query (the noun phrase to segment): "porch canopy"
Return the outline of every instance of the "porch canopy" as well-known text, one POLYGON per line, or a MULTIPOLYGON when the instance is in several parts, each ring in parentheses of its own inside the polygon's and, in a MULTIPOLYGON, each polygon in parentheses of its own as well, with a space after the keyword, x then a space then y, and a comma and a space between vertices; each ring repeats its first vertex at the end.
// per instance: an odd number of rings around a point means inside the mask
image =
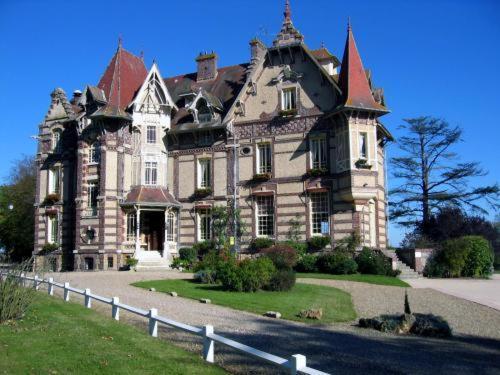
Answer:
POLYGON ((165 187, 150 186, 135 186, 127 195, 121 206, 133 206, 156 207, 173 207, 180 208, 182 204, 176 200, 165 187))

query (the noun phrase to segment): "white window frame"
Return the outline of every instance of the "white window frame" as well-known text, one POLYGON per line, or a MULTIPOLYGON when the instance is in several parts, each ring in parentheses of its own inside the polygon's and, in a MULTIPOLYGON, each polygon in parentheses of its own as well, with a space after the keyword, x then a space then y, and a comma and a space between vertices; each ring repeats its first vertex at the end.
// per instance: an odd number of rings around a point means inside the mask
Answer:
POLYGON ((330 211, 329 196, 328 192, 312 192, 309 196, 309 203, 310 213, 309 217, 310 223, 310 232, 311 236, 317 236, 330 235, 331 231, 330 224, 330 211), (322 223, 328 222, 328 232, 323 232, 322 223))
POLYGON ((59 152, 61 148, 60 143, 61 139, 62 131, 61 129, 54 129, 52 133, 51 139, 51 143, 52 151, 55 152, 59 152))
POLYGON ((146 140, 147 144, 156 144, 157 142, 157 126, 153 125, 147 125, 146 132, 146 140))
POLYGON ((256 160, 257 164, 257 173, 259 174, 268 173, 272 173, 272 148, 270 142, 265 142, 257 144, 257 156, 256 160))
POLYGON ((89 163, 92 164, 98 164, 100 161, 100 144, 98 141, 94 141, 89 147, 89 163))
POLYGON ((297 88, 295 87, 286 87, 281 90, 281 109, 284 111, 288 111, 297 109, 297 88))
POLYGON ((211 159, 209 158, 201 158, 197 160, 197 188, 210 188, 211 186, 211 159))
POLYGON ((98 181, 94 180, 93 181, 89 181, 87 185, 87 208, 91 216, 95 216, 97 214, 98 204, 99 186, 98 181))
POLYGON ((359 132, 358 143, 358 144, 359 159, 366 160, 370 159, 369 158, 369 150, 368 133, 366 132, 359 132))
POLYGON ((50 215, 52 216, 48 216, 48 223, 47 221, 48 227, 48 235, 47 242, 51 244, 56 244, 59 242, 59 238, 58 225, 59 227, 58 219, 57 215, 50 215))
POLYGON ((134 241, 136 240, 137 220, 137 216, 136 212, 132 212, 127 214, 127 220, 126 235, 127 241, 134 241))
POLYGON ((61 189, 61 185, 60 168, 56 167, 57 168, 53 168, 49 169, 49 175, 48 173, 49 179, 48 183, 49 187, 48 192, 50 194, 60 194, 61 189))
POLYGON ((266 195, 262 196, 255 196, 256 204, 256 233, 257 237, 274 237, 275 233, 275 204, 273 195, 266 195))
POLYGON ((328 164, 328 153, 327 140, 326 135, 319 135, 310 137, 310 166, 312 169, 327 168, 328 164), (315 154, 318 154, 318 160, 315 160, 315 154))
POLYGON ((212 215, 210 209, 199 209, 197 212, 197 238, 198 242, 208 241, 212 239, 212 215))
POLYGON ((166 241, 169 242, 174 242, 175 240, 175 232, 176 218, 176 214, 174 211, 170 210, 165 213, 166 217, 166 241))
POLYGON ((144 184, 150 186, 157 185, 158 179, 158 162, 154 161, 147 161, 146 160, 145 165, 144 184))

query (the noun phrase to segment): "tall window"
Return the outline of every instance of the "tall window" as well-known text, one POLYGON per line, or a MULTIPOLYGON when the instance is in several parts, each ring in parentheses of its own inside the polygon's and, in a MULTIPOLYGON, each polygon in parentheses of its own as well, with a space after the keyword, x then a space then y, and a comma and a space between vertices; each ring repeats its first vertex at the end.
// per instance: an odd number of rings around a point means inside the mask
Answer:
POLYGON ((359 155, 360 159, 366 159, 368 158, 368 154, 367 152, 368 148, 367 141, 367 133, 360 133, 359 136, 359 155))
POLYGON ((48 216, 48 242, 51 243, 58 243, 59 239, 58 232, 58 219, 56 215, 52 216, 48 216))
POLYGON ((60 192, 60 169, 58 168, 54 168, 49 170, 49 194, 59 194, 60 192))
POLYGON ((325 193, 312 193, 310 196, 311 225, 312 235, 322 235, 330 233, 329 222, 329 210, 328 193, 324 192, 325 193))
POLYGON ((374 201, 370 199, 369 206, 369 230, 370 246, 372 247, 376 247, 376 243, 377 241, 376 237, 377 235, 376 228, 377 224, 376 215, 376 206, 374 201))
POLYGON ((156 141, 157 137, 156 138, 157 127, 155 126, 147 126, 147 143, 150 144, 156 144, 157 140, 156 141))
POLYGON ((311 156, 311 166, 313 169, 322 168, 327 168, 327 156, 326 137, 317 137, 310 140, 311 156))
POLYGON ((210 187, 211 171, 211 160, 209 159, 198 159, 198 188, 206 188, 210 187))
POLYGON ((136 237, 137 221, 136 212, 127 214, 127 241, 135 241, 136 237))
POLYGON ((212 141, 212 136, 210 132, 208 131, 201 131, 198 135, 198 143, 201 145, 207 145, 211 143, 212 141))
POLYGON ((296 109, 296 88, 288 88, 282 90, 282 110, 286 111, 296 109))
POLYGON ((206 241, 211 239, 211 225, 212 219, 210 210, 206 209, 203 209, 198 211, 198 241, 206 241))
POLYGON ((274 236, 274 205, 273 196, 256 196, 257 212, 257 236, 274 236))
POLYGON ((99 192, 98 184, 97 181, 92 181, 88 183, 87 192, 87 206, 91 214, 94 215, 97 213, 97 199, 99 192))
POLYGON ((258 145, 258 158, 257 162, 258 164, 257 173, 261 174, 264 173, 271 173, 272 171, 271 145, 268 143, 263 143, 258 145))
POLYGON ((199 122, 207 122, 211 121, 212 117, 212 115, 207 103, 204 99, 200 99, 197 104, 198 118, 199 122))
POLYGON ((100 143, 96 141, 89 146, 89 163, 99 163, 100 161, 100 143))
POLYGON ((156 185, 157 183, 157 162, 146 162, 145 165, 145 184, 148 185, 156 185))
POLYGON ((59 129, 57 129, 53 131, 52 136, 52 144, 51 144, 53 152, 60 152, 61 148, 60 142, 61 140, 61 130, 59 129))
POLYGON ((166 240, 170 242, 173 242, 175 237, 175 212, 169 210, 166 214, 166 240))

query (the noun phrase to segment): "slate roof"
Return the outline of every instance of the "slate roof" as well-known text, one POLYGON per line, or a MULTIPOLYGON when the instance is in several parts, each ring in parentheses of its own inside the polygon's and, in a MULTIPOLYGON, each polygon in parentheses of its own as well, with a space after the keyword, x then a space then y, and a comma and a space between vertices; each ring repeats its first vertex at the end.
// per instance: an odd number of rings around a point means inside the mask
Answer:
POLYGON ((339 66, 340 62, 337 57, 330 53, 327 48, 323 47, 320 48, 315 50, 310 50, 311 53, 316 60, 320 61, 320 62, 324 60, 333 60, 334 66, 335 67, 339 66))
MULTIPOLYGON (((224 67, 218 69, 217 77, 213 80, 196 82, 196 73, 191 73, 172 77, 164 79, 164 81, 174 102, 177 104, 184 94, 193 93, 198 93, 200 89, 204 90, 208 100, 213 102, 212 104, 217 107, 222 103, 222 110, 221 117, 223 118, 235 100, 245 83, 247 70, 249 65, 248 63, 224 67)), ((172 120, 173 126, 184 121, 187 117, 192 116, 181 105, 180 108, 172 120)))
POLYGON ((372 110, 379 112, 388 112, 386 107, 376 102, 373 96, 367 76, 367 72, 365 72, 360 56, 357 49, 351 27, 349 24, 347 38, 338 82, 343 92, 344 107, 349 108, 372 110))
POLYGON ((160 206, 164 207, 169 206, 182 206, 169 192, 167 188, 161 187, 135 186, 128 194, 122 205, 135 205, 133 204, 148 206, 160 206))

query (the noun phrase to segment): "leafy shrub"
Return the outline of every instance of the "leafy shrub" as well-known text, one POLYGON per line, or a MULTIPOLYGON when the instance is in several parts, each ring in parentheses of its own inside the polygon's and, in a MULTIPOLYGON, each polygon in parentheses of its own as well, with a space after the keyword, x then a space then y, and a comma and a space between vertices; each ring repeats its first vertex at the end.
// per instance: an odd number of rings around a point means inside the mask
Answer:
POLYGON ((363 274, 386 275, 391 275, 392 268, 390 263, 384 255, 369 248, 366 247, 356 256, 355 260, 358 265, 358 272, 363 274))
POLYGON ((193 245, 193 248, 196 252, 199 258, 201 258, 212 250, 215 250, 216 247, 214 242, 212 241, 202 241, 204 242, 199 242, 193 245))
POLYGON ((304 242, 298 242, 289 240, 280 243, 281 245, 285 245, 290 247, 294 249, 299 257, 299 258, 306 254, 308 249, 308 244, 304 242))
POLYGON ((299 260, 295 268, 298 272, 316 272, 318 271, 317 264, 317 256, 316 256, 312 254, 304 254, 299 260))
POLYGON ((256 253, 263 249, 268 248, 274 245, 274 241, 272 239, 266 238, 254 238, 252 242, 250 248, 252 252, 256 253))
POLYGON ((205 269, 199 271, 195 273, 193 277, 195 281, 205 284, 215 284, 217 281, 217 271, 213 269, 205 269))
POLYGON ((319 256, 317 262, 318 269, 322 272, 334 274, 351 274, 356 273, 357 269, 357 264, 348 254, 338 251, 330 252, 330 253, 319 256))
POLYGON ((189 247, 179 248, 179 258, 186 261, 190 263, 194 263, 197 259, 197 250, 193 248, 189 247))
POLYGON ((340 240, 336 242, 335 250, 342 251, 350 254, 354 254, 357 248, 360 244, 361 242, 361 238, 358 232, 356 231, 347 236, 340 240))
POLYGON ((490 275, 493 267, 494 255, 491 247, 488 241, 484 238, 480 236, 466 236, 462 238, 468 250, 465 267, 462 272, 462 276, 469 277, 482 277, 490 275))
POLYGON ((324 236, 314 236, 309 239, 308 244, 309 244, 309 248, 312 252, 316 252, 321 250, 325 248, 331 241, 330 237, 324 236))
POLYGON ((294 271, 290 269, 278 269, 272 276, 268 284, 264 288, 271 291, 288 291, 292 289, 295 284, 296 280, 296 276, 294 271))
POLYGON ((277 269, 291 269, 296 265, 298 260, 298 256, 295 250, 289 246, 281 244, 278 244, 266 249, 264 249, 259 253, 271 260, 277 269))
POLYGON ((170 267, 173 269, 188 269, 191 267, 191 263, 186 260, 181 259, 180 257, 175 257, 170 265, 170 267))
POLYGON ((127 265, 131 268, 135 267, 138 263, 138 259, 131 257, 127 257, 126 262, 127 265))
POLYGON ((10 270, 8 276, 4 276, 0 281, 0 324, 10 320, 14 320, 22 318, 29 307, 33 299, 35 293, 33 288, 23 286, 23 283, 19 277, 21 273, 29 271, 33 263, 33 259, 28 259, 15 268, 10 270))
POLYGON ((54 243, 46 243, 43 247, 38 254, 39 255, 46 255, 51 253, 54 251, 58 250, 59 246, 58 244, 54 243))
POLYGON ((219 266, 218 270, 217 279, 221 282, 224 289, 234 291, 254 292, 262 288, 270 282, 271 278, 276 271, 275 267, 270 259, 266 257, 261 257, 255 260, 249 259, 244 260, 238 264, 232 260, 225 262, 219 266))

